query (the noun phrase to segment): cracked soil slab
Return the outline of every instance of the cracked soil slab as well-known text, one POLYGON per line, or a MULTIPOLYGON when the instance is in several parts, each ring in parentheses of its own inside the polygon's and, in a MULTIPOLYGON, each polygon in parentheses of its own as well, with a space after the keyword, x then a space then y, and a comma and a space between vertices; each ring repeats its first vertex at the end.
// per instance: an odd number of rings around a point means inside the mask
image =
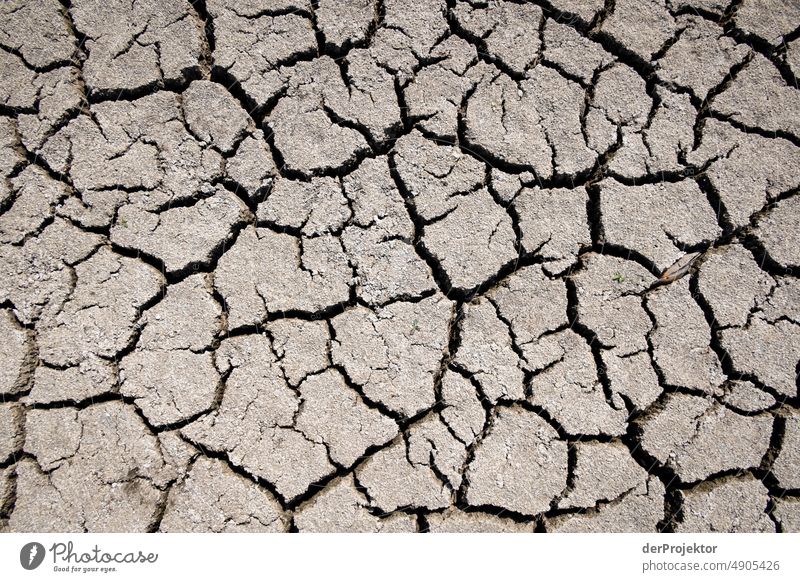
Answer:
POLYGON ((791 0, 418 0, 174 0, 15 0, 0 3, 0 482, 0 531, 241 532, 780 532, 800 530, 800 122, 798 2, 791 0))

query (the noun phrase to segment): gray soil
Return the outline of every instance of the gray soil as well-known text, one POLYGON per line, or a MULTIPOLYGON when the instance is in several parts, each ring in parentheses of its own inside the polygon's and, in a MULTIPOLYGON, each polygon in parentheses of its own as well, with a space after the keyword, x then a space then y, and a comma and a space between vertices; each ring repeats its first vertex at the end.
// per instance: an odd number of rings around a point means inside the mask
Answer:
POLYGON ((708 532, 800 531, 800 26, 797 0, 292 0, 202 1, 10 0, 0 10, 0 531, 708 532))

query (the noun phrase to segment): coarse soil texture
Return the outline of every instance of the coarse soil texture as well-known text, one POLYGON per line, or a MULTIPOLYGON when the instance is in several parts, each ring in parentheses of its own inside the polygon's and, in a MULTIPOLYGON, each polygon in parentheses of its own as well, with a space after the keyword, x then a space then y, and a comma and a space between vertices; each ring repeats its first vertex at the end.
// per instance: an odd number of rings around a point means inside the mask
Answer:
POLYGON ((5 0, 0 9, 0 531, 649 532, 783 532, 800 530, 800 90, 800 2, 796 0, 73 0, 5 0))

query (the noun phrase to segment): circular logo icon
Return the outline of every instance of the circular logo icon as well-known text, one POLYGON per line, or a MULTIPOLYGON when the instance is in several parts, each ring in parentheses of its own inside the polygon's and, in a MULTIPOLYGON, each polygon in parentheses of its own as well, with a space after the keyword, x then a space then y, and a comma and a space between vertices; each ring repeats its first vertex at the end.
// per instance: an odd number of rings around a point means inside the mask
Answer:
POLYGON ((20 562, 23 568, 27 570, 33 570, 40 566, 45 557, 45 549, 43 545, 37 542, 29 542, 23 546, 20 552, 20 562))

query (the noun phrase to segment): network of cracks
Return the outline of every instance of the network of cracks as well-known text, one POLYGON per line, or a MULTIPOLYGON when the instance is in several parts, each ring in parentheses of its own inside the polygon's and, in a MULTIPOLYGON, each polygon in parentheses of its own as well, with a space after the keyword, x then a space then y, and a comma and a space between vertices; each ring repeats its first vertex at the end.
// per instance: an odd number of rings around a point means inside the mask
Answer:
POLYGON ((800 531, 800 91, 800 6, 794 0, 424 0, 68 1, 20 0, 0 4, 0 362, 0 531, 592 531, 800 531), (679 278, 661 274, 693 257, 679 278))

